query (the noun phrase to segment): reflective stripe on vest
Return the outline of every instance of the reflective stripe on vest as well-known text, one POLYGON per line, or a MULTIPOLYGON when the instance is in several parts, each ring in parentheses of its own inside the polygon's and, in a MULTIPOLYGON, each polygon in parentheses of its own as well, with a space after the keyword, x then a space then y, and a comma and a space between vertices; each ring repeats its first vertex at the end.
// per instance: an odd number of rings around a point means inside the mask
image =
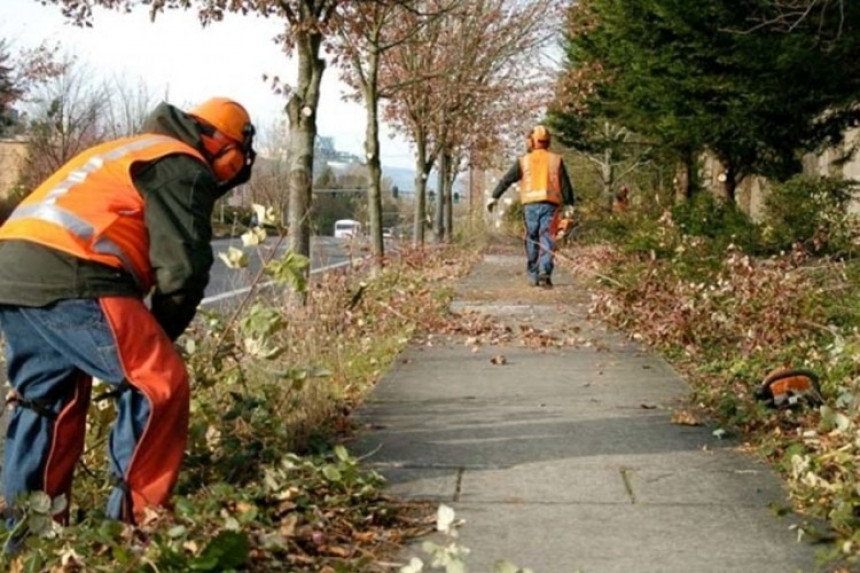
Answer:
POLYGON ((107 161, 116 161, 131 152, 147 148, 162 143, 170 143, 177 140, 164 136, 147 136, 122 145, 106 153, 102 156, 93 156, 81 167, 70 172, 63 181, 55 186, 46 196, 44 200, 45 203, 53 203, 58 198, 65 194, 74 187, 84 182, 90 174, 102 168, 107 161))
POLYGON ((562 198, 560 180, 560 174, 561 156, 542 149, 536 149, 520 158, 520 167, 522 174, 519 187, 521 203, 525 204, 539 202, 550 202, 558 205, 562 203, 562 198))
MULTIPOLYGON (((55 224, 65 229, 82 241, 91 241, 96 229, 86 221, 78 217, 74 214, 53 204, 57 197, 52 197, 39 204, 27 205, 16 209, 9 217, 9 221, 28 218, 35 219, 55 224)), ((147 281, 141 277, 130 260, 122 249, 109 238, 102 236, 92 246, 93 251, 100 254, 112 255, 120 260, 124 269, 131 274, 135 281, 142 290, 148 290, 147 281)))
MULTIPOLYGON (((143 199, 136 195, 133 200, 107 201, 105 210, 93 210, 91 205, 81 205, 82 213, 76 213, 69 202, 65 205, 57 204, 76 188, 88 184, 109 184, 108 193, 136 192, 131 181, 130 167, 137 160, 153 160, 170 153, 185 153, 203 160, 202 156, 191 147, 173 138, 159 135, 146 135, 106 144, 83 153, 94 153, 78 167, 65 166, 23 201, 13 212, 0 230, 0 239, 16 239, 29 240, 65 251, 77 256, 114 266, 120 266, 130 274, 144 293, 152 286, 152 271, 148 258, 148 246, 125 243, 130 252, 108 235, 111 230, 127 235, 132 231, 142 234, 140 241, 147 242, 143 213, 143 199), (128 217, 113 229, 109 225, 101 229, 97 225, 111 219, 111 215, 117 218, 128 217), (47 226, 32 226, 37 222, 46 222, 65 231, 64 239, 47 226), (99 174, 102 179, 94 182, 89 179, 94 174, 99 174), (93 218, 92 222, 82 215, 88 212, 93 218), (122 172, 111 171, 116 167, 123 168, 122 172), (161 150, 151 149, 156 146, 164 146, 161 150)), ((68 163, 74 166, 75 158, 68 163)))

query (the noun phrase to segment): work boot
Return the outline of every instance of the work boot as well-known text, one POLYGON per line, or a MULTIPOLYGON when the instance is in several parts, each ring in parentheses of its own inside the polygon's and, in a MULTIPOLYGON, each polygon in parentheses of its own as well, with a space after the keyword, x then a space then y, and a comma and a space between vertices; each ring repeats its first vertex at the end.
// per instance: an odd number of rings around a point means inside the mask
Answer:
POLYGON ((540 286, 547 289, 551 289, 553 286, 550 276, 545 274, 541 274, 538 279, 538 286, 540 286))

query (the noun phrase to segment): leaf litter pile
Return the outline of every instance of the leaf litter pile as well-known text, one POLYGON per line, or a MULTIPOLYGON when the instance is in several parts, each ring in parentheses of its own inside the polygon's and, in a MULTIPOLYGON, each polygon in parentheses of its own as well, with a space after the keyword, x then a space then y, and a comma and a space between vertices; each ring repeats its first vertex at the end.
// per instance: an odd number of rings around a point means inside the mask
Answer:
POLYGON ((597 288, 590 313, 625 331, 629 337, 661 351, 695 387, 687 408, 675 412, 674 423, 697 426, 705 415, 717 422, 719 435, 737 435, 743 448, 764 457, 783 475, 794 511, 808 518, 797 530, 798 537, 826 541, 819 557, 843 572, 860 567, 860 354, 860 313, 857 306, 860 269, 856 263, 814 258, 799 250, 760 260, 730 247, 716 265, 692 245, 682 243, 671 256, 660 258, 648 253, 625 252, 606 244, 578 246, 575 258, 564 263, 576 275, 591 280, 597 288), (824 405, 801 402, 782 409, 769 408, 755 397, 768 373, 779 367, 807 369, 819 375, 824 405))

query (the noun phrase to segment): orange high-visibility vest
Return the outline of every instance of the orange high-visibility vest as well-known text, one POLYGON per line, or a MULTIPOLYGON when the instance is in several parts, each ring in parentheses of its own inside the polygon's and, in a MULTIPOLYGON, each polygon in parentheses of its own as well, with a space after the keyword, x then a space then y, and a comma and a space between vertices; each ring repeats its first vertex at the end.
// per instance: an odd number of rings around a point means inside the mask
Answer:
POLYGON ((149 258, 149 241, 144 216, 144 199, 133 184, 131 170, 135 163, 152 161, 171 154, 183 153, 205 161, 202 155, 192 147, 173 138, 154 134, 148 134, 113 141, 96 146, 73 158, 24 199, 0 228, 0 240, 16 239, 34 242, 65 252, 82 259, 98 262, 128 271, 145 294, 154 284, 154 275, 149 258))
POLYGON ((550 152, 544 149, 536 149, 520 158, 520 167, 522 175, 519 186, 521 203, 525 204, 537 202, 549 202, 559 205, 563 202, 561 190, 560 175, 561 156, 550 152))

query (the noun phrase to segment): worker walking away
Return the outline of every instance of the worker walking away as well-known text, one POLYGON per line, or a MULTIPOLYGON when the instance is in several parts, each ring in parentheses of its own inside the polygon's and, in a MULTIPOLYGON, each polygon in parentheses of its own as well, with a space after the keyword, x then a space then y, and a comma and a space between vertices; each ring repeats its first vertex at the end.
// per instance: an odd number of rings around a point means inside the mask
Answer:
POLYGON ((561 156, 549 151, 551 137, 548 129, 542 125, 536 125, 527 137, 528 152, 519 158, 497 184, 487 205, 488 210, 492 212, 501 196, 512 184, 519 182, 520 200, 523 206, 525 229, 524 241, 527 258, 527 270, 531 285, 552 288, 553 256, 561 210, 572 211, 574 200, 574 192, 561 156))
POLYGON ((117 408, 108 450, 113 487, 107 505, 107 516, 134 524, 147 506, 165 505, 176 482, 187 439, 189 411, 189 382, 185 367, 173 344, 190 323, 203 296, 213 261, 211 217, 215 201, 230 189, 249 180, 255 157, 253 146, 254 128, 246 109, 231 99, 214 98, 187 112, 163 102, 148 118, 142 134, 97 145, 69 161, 24 199, 0 229, 0 327, 5 335, 8 376, 14 408, 6 435, 3 470, 3 492, 9 508, 24 492, 43 491, 53 498, 70 493, 74 467, 83 450, 92 376, 109 383, 117 408), (149 309, 143 302, 151 294, 149 309))

